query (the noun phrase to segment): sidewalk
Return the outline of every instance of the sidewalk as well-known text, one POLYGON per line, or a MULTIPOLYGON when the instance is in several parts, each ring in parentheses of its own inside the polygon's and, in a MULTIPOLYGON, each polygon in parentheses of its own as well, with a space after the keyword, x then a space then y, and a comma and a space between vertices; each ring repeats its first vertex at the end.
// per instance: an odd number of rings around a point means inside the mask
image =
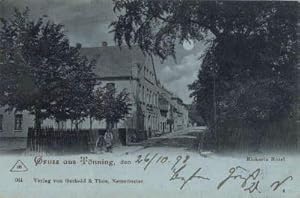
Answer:
POLYGON ((24 151, 27 147, 27 138, 21 138, 13 137, 5 138, 1 137, 0 140, 0 152, 3 151, 9 151, 20 150, 24 149, 24 151))

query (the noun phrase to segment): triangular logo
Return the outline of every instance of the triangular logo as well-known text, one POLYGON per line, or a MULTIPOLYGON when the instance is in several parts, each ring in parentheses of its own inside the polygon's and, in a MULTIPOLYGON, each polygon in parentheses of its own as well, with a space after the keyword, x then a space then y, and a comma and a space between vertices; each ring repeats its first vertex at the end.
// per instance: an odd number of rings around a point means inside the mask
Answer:
POLYGON ((24 172, 28 171, 28 169, 24 163, 20 160, 18 160, 15 164, 10 170, 10 172, 24 172))

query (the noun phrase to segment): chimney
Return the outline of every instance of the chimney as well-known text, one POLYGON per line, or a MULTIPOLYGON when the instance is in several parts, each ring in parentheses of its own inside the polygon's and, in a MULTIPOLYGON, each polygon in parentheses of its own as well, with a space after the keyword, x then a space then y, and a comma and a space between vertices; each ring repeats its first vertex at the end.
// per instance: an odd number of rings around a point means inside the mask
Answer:
POLYGON ((103 41, 102 43, 102 47, 107 47, 107 45, 108 45, 106 41, 103 41))
POLYGON ((81 49, 82 48, 82 44, 80 43, 76 43, 76 48, 77 48, 81 49))

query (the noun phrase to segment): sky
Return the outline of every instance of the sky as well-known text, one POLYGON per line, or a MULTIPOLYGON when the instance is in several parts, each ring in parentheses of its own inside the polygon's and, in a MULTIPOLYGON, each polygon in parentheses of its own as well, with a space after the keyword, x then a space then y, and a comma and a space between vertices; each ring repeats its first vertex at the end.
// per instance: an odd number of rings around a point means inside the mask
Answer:
MULTIPOLYGON (((109 32, 109 23, 118 17, 113 11, 113 5, 111 0, 21 0, 0 0, 5 2, 0 7, 0 16, 9 17, 14 6, 22 9, 26 7, 26 6, 30 8, 30 13, 31 17, 36 18, 45 15, 55 22, 64 24, 65 26, 66 33, 72 44, 81 43, 83 47, 94 47, 101 46, 102 41, 106 41, 110 45, 115 45, 113 38, 113 34, 109 32)), ((190 50, 185 50, 181 45, 177 47, 176 55, 177 57, 176 62, 171 58, 162 63, 159 59, 156 59, 156 69, 158 78, 164 85, 167 88, 181 98, 184 102, 188 104, 192 102, 192 98, 189 97, 190 92, 186 86, 196 80, 201 63, 199 59, 205 48, 204 43, 195 43, 194 48, 190 50)))

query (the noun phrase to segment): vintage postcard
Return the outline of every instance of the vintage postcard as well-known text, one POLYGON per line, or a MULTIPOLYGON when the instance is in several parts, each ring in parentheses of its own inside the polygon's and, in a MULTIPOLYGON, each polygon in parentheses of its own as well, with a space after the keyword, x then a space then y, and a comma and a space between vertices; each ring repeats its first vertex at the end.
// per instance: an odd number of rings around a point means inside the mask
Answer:
POLYGON ((300 167, 299 46, 299 1, 211 1, 189 0, 0 0, 0 198, 96 198, 142 198, 192 197, 205 198, 300 198, 300 167))

